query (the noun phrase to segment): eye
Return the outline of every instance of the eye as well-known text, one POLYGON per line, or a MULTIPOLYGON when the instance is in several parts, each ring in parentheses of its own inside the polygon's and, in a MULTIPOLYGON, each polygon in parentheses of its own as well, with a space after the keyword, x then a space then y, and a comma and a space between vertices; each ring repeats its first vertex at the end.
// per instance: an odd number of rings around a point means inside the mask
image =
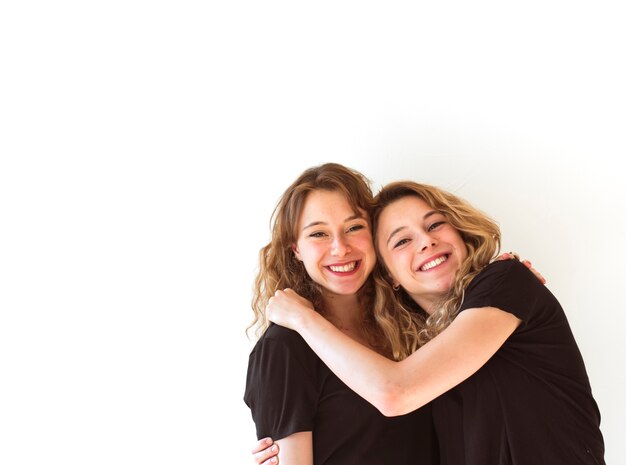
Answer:
POLYGON ((356 224, 354 225, 349 227, 347 231, 350 232, 358 231, 364 229, 365 227, 364 225, 360 224, 356 224))
POLYGON ((429 226, 428 231, 432 231, 438 228, 442 225, 445 224, 445 221, 438 221, 429 226))
POLYGON ((314 232, 310 234, 309 233, 309 237, 315 238, 319 238, 324 237, 327 235, 323 232, 319 231, 320 232, 314 232))
POLYGON ((409 239, 402 239, 395 243, 393 247, 394 249, 400 247, 405 244, 409 242, 409 239))

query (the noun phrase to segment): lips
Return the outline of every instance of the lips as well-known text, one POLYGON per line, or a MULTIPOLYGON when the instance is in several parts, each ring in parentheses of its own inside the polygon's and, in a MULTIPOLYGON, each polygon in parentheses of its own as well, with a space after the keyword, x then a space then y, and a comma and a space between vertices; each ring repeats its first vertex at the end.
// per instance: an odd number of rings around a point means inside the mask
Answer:
POLYGON ((338 273, 349 273, 355 271, 360 266, 361 260, 356 260, 358 261, 353 261, 341 264, 326 265, 326 268, 333 272, 338 273))
POLYGON ((427 271, 436 267, 447 261, 449 257, 449 254, 444 254, 428 261, 419 267, 419 271, 427 271))

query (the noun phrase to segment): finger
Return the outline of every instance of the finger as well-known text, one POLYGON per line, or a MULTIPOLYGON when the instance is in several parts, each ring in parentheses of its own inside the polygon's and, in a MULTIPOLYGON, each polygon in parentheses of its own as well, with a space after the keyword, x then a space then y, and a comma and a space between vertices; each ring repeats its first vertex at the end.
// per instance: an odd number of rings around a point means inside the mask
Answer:
POLYGON ((262 439, 258 441, 254 448, 252 449, 251 453, 255 454, 261 451, 263 451, 269 447, 273 444, 273 442, 272 438, 268 437, 262 439))
POLYGON ((279 450, 277 445, 272 446, 254 455, 254 459, 257 464, 264 465, 272 465, 278 463, 278 459, 277 455, 279 450))
POLYGON ((506 252, 496 257, 495 261, 503 260, 518 259, 518 255, 513 252, 506 252))
POLYGON ((530 269, 532 269, 532 263, 528 260, 523 260, 522 263, 527 267, 530 269))
POLYGON ((262 463, 261 465, 274 465, 278 464, 278 457, 271 457, 271 458, 262 463))

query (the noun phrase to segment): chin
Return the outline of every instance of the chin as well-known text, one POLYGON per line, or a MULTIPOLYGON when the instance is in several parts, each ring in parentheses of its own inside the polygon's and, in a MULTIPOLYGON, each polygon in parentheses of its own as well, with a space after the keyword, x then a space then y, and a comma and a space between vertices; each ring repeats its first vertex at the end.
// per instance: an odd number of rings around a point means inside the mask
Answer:
POLYGON ((358 286, 344 286, 332 288, 327 289, 333 293, 337 295, 348 296, 356 294, 360 289, 361 289, 362 285, 358 286))

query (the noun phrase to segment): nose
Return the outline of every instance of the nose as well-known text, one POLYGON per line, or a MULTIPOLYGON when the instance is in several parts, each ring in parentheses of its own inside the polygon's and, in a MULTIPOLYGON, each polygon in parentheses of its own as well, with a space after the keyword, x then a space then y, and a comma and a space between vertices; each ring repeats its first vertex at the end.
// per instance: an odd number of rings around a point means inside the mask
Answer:
POLYGON ((423 237, 421 245, 421 250, 422 252, 426 250, 426 249, 430 247, 434 247, 437 243, 437 239, 429 234, 427 234, 423 237))
POLYGON ((348 243, 343 236, 336 236, 333 240, 331 246, 331 255, 336 256, 343 256, 350 252, 351 249, 348 243))

